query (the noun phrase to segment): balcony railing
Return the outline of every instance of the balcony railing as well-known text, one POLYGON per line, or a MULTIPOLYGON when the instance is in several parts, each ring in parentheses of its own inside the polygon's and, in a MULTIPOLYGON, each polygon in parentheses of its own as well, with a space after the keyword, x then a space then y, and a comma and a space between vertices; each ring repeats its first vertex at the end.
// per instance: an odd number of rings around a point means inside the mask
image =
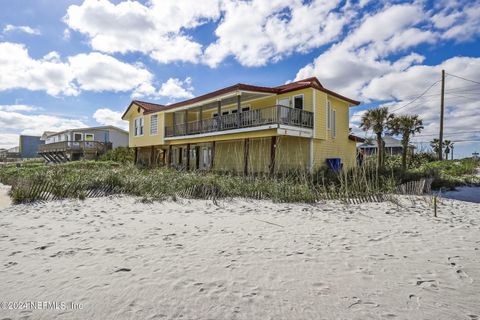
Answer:
POLYGON ((313 128, 313 113, 311 112, 279 105, 276 106, 246 111, 242 112, 219 116, 212 118, 184 123, 165 127, 165 136, 169 137, 189 135, 229 130, 259 126, 271 124, 280 124, 308 128, 313 128))
POLYGON ((89 152, 104 153, 108 150, 111 149, 112 145, 110 142, 106 143, 97 141, 60 141, 62 142, 57 142, 41 145, 39 146, 38 153, 53 152, 89 152))

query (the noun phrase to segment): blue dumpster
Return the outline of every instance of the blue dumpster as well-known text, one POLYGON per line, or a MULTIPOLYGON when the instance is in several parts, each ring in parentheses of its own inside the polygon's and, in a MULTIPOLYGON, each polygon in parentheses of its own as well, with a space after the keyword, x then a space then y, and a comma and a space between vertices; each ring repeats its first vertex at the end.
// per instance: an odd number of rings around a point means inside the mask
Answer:
POLYGON ((340 172, 340 171, 342 167, 341 158, 329 158, 327 159, 326 159, 328 167, 331 169, 335 172, 340 172))

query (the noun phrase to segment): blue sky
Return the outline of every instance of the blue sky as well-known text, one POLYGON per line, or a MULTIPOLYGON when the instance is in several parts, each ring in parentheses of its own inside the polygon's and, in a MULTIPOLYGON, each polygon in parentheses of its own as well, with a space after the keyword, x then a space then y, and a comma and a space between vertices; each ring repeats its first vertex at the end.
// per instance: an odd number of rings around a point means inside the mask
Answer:
POLYGON ((480 81, 480 1, 447 0, 441 1, 339 1, 331 0, 307 1, 285 0, 259 1, 206 0, 202 1, 109 1, 105 0, 67 1, 52 0, 12 1, 1 0, 0 17, 0 61, 2 68, 0 79, 0 148, 17 145, 18 134, 39 134, 45 130, 55 130, 78 126, 106 124, 126 125, 118 118, 133 98, 160 103, 179 101, 239 82, 269 86, 316 75, 325 87, 363 102, 361 106, 351 110, 352 127, 363 136, 357 128, 362 111, 376 105, 387 105, 401 113, 418 113, 425 120, 425 131, 415 140, 423 150, 438 131, 439 83, 420 98, 406 107, 402 107, 440 79, 441 68, 447 70, 447 87, 446 138, 456 141, 455 156, 468 156, 475 150, 480 151, 480 113, 477 102, 480 92, 480 85, 454 76, 480 81))

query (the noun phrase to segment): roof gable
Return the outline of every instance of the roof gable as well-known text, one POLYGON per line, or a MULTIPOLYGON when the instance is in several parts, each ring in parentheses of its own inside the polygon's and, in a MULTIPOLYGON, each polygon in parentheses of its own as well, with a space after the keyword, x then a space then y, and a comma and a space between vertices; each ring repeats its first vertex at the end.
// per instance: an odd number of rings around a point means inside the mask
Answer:
POLYGON ((124 120, 125 117, 130 110, 133 105, 136 105, 142 109, 143 109, 145 114, 161 111, 165 109, 167 107, 164 105, 146 102, 138 100, 133 100, 128 107, 124 113, 121 118, 124 120))

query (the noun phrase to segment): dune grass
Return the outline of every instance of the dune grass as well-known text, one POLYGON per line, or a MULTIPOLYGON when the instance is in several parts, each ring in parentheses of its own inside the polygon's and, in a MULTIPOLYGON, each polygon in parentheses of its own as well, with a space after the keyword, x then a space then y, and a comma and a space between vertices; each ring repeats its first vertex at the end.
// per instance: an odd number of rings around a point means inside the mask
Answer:
MULTIPOLYGON (((80 161, 51 166, 38 162, 18 163, 0 166, 0 182, 12 186, 11 196, 14 203, 20 203, 51 199, 72 198, 83 198, 99 193, 94 190, 101 190, 101 194, 119 193, 142 197, 145 201, 182 198, 208 199, 235 198, 267 199, 277 202, 298 202, 311 203, 326 199, 336 199, 349 202, 380 201, 395 192, 400 184, 425 178, 433 180, 432 188, 452 188, 456 186, 468 184, 480 184, 480 179, 476 174, 479 165, 476 161, 469 159, 460 161, 422 162, 408 171, 403 171, 397 165, 392 165, 382 172, 378 172, 373 161, 366 161, 363 166, 335 173, 325 168, 320 169, 312 175, 304 171, 282 173, 273 177, 265 175, 255 175, 245 176, 226 173, 196 171, 189 172, 166 168, 141 169, 128 163, 109 161, 80 161)), ((392 163, 397 163, 396 159, 390 159, 392 163)))
POLYGON ((378 177, 375 172, 365 167, 341 174, 335 174, 320 170, 315 176, 289 174, 276 177, 260 176, 245 176, 198 171, 194 172, 179 171, 167 168, 140 169, 132 165, 108 161, 80 161, 51 166, 34 163, 7 165, 0 168, 0 183, 12 185, 12 198, 15 204, 44 199, 46 192, 52 198, 82 198, 92 190, 108 186, 108 191, 142 197, 146 200, 161 200, 169 198, 174 199, 178 197, 206 199, 235 198, 233 197, 260 199, 267 199, 277 202, 301 202, 312 203, 322 199, 364 198, 393 191, 395 183, 390 178, 378 177))

